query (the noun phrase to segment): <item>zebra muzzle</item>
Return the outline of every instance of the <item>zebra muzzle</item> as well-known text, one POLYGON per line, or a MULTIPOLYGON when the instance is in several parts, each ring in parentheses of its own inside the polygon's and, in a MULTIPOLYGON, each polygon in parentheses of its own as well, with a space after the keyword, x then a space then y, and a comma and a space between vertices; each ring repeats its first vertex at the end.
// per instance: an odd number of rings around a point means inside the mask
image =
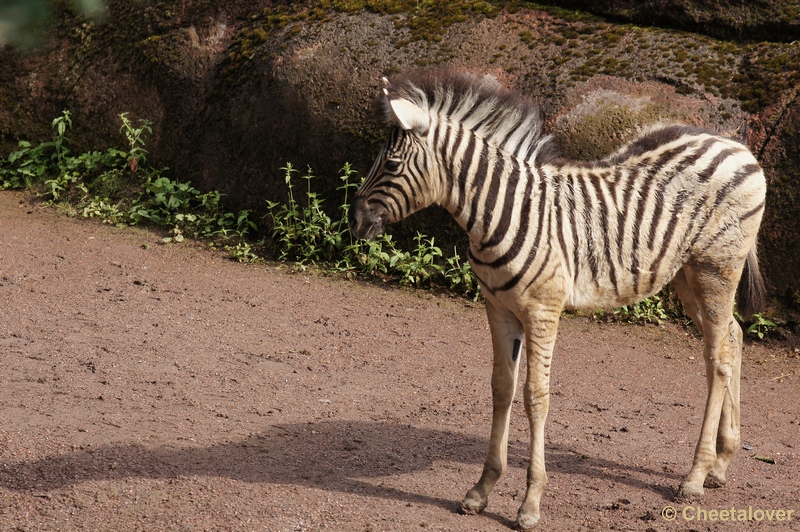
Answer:
POLYGON ((384 229, 385 215, 377 210, 370 207, 365 198, 356 198, 351 205, 349 212, 349 224, 351 233, 357 238, 364 239, 372 239, 383 233, 384 229))

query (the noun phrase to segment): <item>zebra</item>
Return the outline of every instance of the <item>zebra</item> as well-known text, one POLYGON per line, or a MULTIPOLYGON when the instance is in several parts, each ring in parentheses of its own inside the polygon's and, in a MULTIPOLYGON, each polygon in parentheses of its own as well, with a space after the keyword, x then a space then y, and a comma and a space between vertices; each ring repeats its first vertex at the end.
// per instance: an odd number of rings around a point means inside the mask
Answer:
POLYGON ((469 260, 485 296, 493 349, 492 391, 493 413, 488 454, 480 478, 459 504, 461 513, 477 514, 487 506, 489 493, 506 469, 509 423, 523 344, 528 367, 523 392, 531 436, 527 491, 517 515, 517 526, 530 530, 540 519, 540 500, 547 481, 544 457, 544 426, 548 411, 550 367, 561 310, 624 306, 654 294, 670 281, 703 339, 708 392, 703 421, 691 468, 676 490, 676 501, 702 497, 705 487, 720 487, 726 483, 726 470, 740 444, 740 388, 742 329, 734 317, 734 299, 742 316, 750 316, 764 304, 765 290, 757 261, 756 240, 765 204, 766 183, 761 167, 745 145, 697 128, 673 123, 652 127, 607 157, 593 162, 572 161, 559 156, 553 136, 545 134, 538 109, 530 99, 505 88, 492 77, 446 69, 411 72, 384 82, 375 106, 390 127, 386 142, 351 204, 349 224, 354 237, 370 239, 382 233, 386 226, 432 204, 446 208, 469 237, 469 260))

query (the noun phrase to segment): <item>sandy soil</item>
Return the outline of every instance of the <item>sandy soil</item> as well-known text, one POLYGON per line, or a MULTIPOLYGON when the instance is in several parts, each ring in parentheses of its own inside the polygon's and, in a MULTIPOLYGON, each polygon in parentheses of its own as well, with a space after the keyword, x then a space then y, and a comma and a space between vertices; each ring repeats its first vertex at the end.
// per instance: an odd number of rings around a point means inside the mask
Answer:
MULTIPOLYGON (((277 265, 242 266, 192 244, 160 245, 158 233, 73 220, 27 202, 18 193, 0 193, 0 530, 508 530, 523 495, 528 437, 524 409, 517 403, 512 420, 509 473, 498 485, 484 514, 475 517, 456 514, 457 503, 480 474, 490 426, 490 341, 482 306, 453 298, 292 271, 277 265)), ((696 509, 679 503, 675 522, 661 516, 690 463, 706 394, 700 339, 678 325, 640 326, 595 323, 583 318, 563 318, 556 348, 546 449, 550 483, 543 499, 542 530, 702 530, 753 529, 788 530, 800 522, 800 360, 797 348, 785 343, 746 346, 742 387, 743 448, 732 464, 727 487, 708 491, 702 505, 705 510, 752 509, 751 522, 691 521, 696 509), (767 510, 793 510, 793 521, 767 521, 767 510)))

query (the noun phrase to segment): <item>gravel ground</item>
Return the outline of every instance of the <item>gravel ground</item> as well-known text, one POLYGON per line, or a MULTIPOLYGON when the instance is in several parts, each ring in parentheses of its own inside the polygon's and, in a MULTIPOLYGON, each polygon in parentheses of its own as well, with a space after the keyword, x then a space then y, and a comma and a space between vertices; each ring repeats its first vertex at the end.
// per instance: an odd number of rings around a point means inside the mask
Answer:
MULTIPOLYGON (((528 437, 523 405, 516 404, 512 420, 509 473, 497 486, 486 511, 477 517, 456 514, 457 502, 479 477, 491 421, 489 334, 482 305, 429 293, 291 271, 282 265, 240 265, 193 244, 160 245, 160 234, 138 229, 122 229, 66 218, 10 192, 0 192, 0 530, 508 530, 523 496, 528 437)), ((542 530, 663 530, 792 529, 800 519, 800 386, 800 357, 791 342, 746 345, 742 386, 742 449, 730 467, 728 486, 707 492, 702 504, 673 504, 673 491, 690 466, 706 394, 700 340, 689 330, 675 325, 641 326, 596 323, 584 318, 564 317, 556 347, 545 451, 550 481, 543 500, 542 530), (697 507, 707 510, 749 510, 749 522, 698 520, 697 507), (662 510, 672 504, 678 512, 674 522, 663 518, 662 510)))

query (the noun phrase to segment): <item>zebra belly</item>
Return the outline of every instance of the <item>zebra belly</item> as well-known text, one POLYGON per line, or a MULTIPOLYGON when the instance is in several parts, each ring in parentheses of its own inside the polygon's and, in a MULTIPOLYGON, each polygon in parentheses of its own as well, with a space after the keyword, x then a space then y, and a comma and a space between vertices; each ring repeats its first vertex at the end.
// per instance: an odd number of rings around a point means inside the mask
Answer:
POLYGON ((682 265, 679 260, 672 264, 664 265, 654 274, 651 270, 617 271, 612 282, 611 276, 607 275, 595 277, 588 272, 584 275, 579 275, 577 279, 568 290, 564 307, 571 310, 577 310, 610 309, 632 304, 656 294, 673 279, 678 270, 682 265))
POLYGON ((655 294, 661 289, 661 285, 651 293, 637 294, 631 290, 619 295, 613 287, 606 287, 595 285, 591 286, 577 286, 568 294, 563 308, 570 310, 581 310, 610 309, 632 304, 655 294))

